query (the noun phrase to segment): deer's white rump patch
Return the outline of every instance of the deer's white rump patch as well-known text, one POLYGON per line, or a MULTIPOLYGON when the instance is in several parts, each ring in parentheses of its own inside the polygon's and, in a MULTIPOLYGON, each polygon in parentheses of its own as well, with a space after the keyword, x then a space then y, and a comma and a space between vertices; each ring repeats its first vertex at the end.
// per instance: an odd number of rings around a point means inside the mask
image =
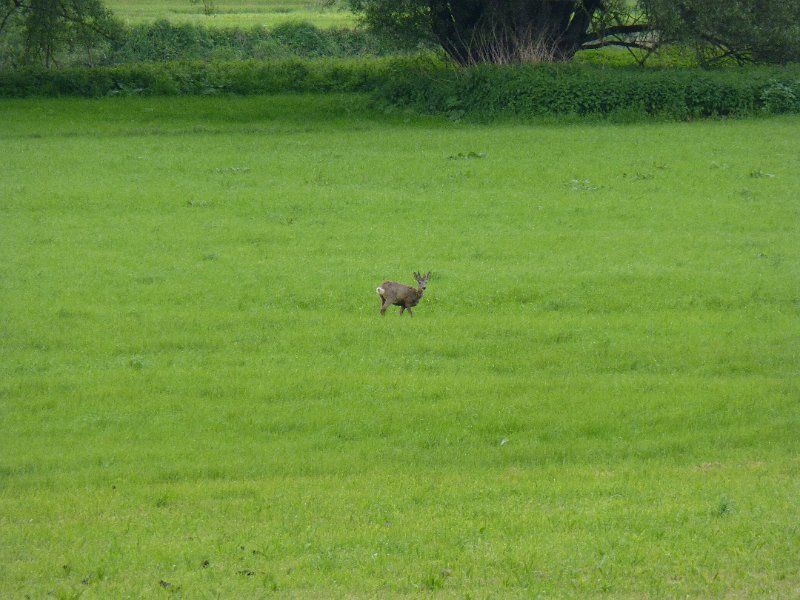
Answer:
POLYGON ((380 295, 383 295, 385 292, 384 288, 383 288, 379 286, 379 287, 376 288, 376 293, 380 295))

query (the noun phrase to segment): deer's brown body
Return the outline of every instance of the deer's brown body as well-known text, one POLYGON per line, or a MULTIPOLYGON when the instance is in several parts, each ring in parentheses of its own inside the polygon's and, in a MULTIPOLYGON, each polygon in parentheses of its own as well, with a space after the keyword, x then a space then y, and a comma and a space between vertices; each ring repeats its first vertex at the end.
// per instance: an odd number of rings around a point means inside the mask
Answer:
POLYGON ((424 277, 417 273, 413 274, 420 287, 416 288, 400 283, 391 281, 384 281, 376 290, 382 301, 380 312, 383 316, 387 308, 392 305, 400 306, 400 316, 406 310, 408 310, 409 316, 413 316, 411 308, 417 305, 422 297, 426 288, 427 281, 430 276, 430 271, 424 277))

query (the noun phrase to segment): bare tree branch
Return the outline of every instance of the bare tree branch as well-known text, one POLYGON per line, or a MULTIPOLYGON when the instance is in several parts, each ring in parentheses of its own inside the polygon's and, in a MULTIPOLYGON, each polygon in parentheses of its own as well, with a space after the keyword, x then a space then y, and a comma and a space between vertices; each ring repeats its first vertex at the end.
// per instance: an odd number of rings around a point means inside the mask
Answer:
POLYGON ((585 42, 591 42, 608 37, 616 36, 633 35, 639 33, 648 33, 654 31, 652 25, 642 24, 633 24, 629 25, 619 25, 603 29, 603 30, 587 34, 585 38, 585 42))

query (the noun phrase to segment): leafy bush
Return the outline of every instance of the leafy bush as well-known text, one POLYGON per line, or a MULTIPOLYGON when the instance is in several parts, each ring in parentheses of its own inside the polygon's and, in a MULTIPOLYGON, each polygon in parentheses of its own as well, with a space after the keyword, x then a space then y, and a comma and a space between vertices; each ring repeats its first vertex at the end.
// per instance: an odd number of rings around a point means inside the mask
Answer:
POLYGON ((307 22, 292 22, 279 25, 271 29, 256 27, 250 29, 211 27, 187 24, 173 24, 165 20, 126 28, 114 44, 107 58, 107 64, 121 64, 134 62, 216 60, 230 60, 380 56, 399 52, 400 48, 395 45, 388 45, 374 35, 361 30, 341 29, 321 29, 307 22))
POLYGON ((166 61, 193 58, 206 58, 213 47, 213 41, 209 31, 203 28, 190 25, 174 25, 165 20, 160 20, 151 24, 139 25, 126 29, 115 43, 109 61, 113 63, 166 61))
POLYGON ((554 114, 609 115, 622 112, 682 119, 715 116, 728 116, 797 111, 800 94, 800 66, 767 68, 755 67, 719 70, 610 68, 575 65, 526 65, 510 66, 480 65, 464 70, 445 69, 394 78, 381 88, 382 99, 389 105, 406 106, 433 113, 457 113, 485 119, 500 116, 531 117, 554 114))
MULTIPOLYGON (((317 58, 381 56, 403 53, 408 49, 363 30, 343 29, 321 29, 307 22, 286 23, 269 29, 259 26, 246 29, 231 27, 210 27, 194 24, 173 24, 165 19, 153 22, 119 27, 112 39, 94 44, 90 52, 80 48, 60 50, 52 63, 61 68, 79 66, 115 65, 140 62, 193 61, 306 58, 317 58)), ((0 36, 0 69, 16 68, 26 64, 26 49, 23 29, 12 22, 0 36)))
POLYGON ((259 94, 289 92, 366 92, 376 90, 393 77, 419 71, 419 65, 429 59, 396 57, 348 60, 335 59, 259 61, 171 62, 132 64, 108 67, 88 68, 76 67, 59 70, 28 69, 0 72, 0 97, 57 96, 81 96, 94 97, 118 94, 167 95, 195 95, 225 93, 236 94, 259 94))
POLYGON ((245 95, 290 92, 371 92, 387 107, 411 108, 422 112, 483 119, 508 116, 526 118, 550 115, 651 116, 679 119, 771 113, 800 112, 800 65, 789 67, 755 67, 719 70, 610 68, 573 65, 529 65, 507 66, 483 65, 468 69, 454 69, 435 55, 357 59, 311 59, 145 63, 96 68, 74 68, 52 71, 30 69, 0 73, 0 97, 47 96, 99 96, 117 94, 172 95, 235 94, 245 95))
POLYGON ((761 89, 760 98, 762 111, 769 113, 777 113, 800 112, 800 80, 796 80, 792 83, 773 80, 761 89))

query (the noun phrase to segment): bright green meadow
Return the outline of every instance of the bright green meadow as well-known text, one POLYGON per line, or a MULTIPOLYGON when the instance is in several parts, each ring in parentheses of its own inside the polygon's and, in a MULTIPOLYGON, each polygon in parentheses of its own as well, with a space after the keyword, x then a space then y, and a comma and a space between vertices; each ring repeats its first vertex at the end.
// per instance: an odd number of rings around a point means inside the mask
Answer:
POLYGON ((362 96, 237 97, 0 101, 0 528, 0 598, 262 598, 392 597, 549 598, 747 597, 796 598, 800 592, 800 237, 800 117, 627 124, 587 121, 482 125, 374 111, 362 96), (413 270, 433 271, 427 293, 410 319, 393 308, 382 319, 375 287, 387 278, 411 284, 413 270))
POLYGON ((244 27, 261 26, 270 27, 281 23, 302 21, 312 23, 319 27, 351 27, 356 22, 353 13, 336 4, 331 5, 319 0, 211 0, 211 14, 206 14, 204 1, 193 2, 189 0, 109 0, 105 3, 124 23, 133 24, 164 19, 174 23, 190 23, 214 26, 229 26, 244 27))

